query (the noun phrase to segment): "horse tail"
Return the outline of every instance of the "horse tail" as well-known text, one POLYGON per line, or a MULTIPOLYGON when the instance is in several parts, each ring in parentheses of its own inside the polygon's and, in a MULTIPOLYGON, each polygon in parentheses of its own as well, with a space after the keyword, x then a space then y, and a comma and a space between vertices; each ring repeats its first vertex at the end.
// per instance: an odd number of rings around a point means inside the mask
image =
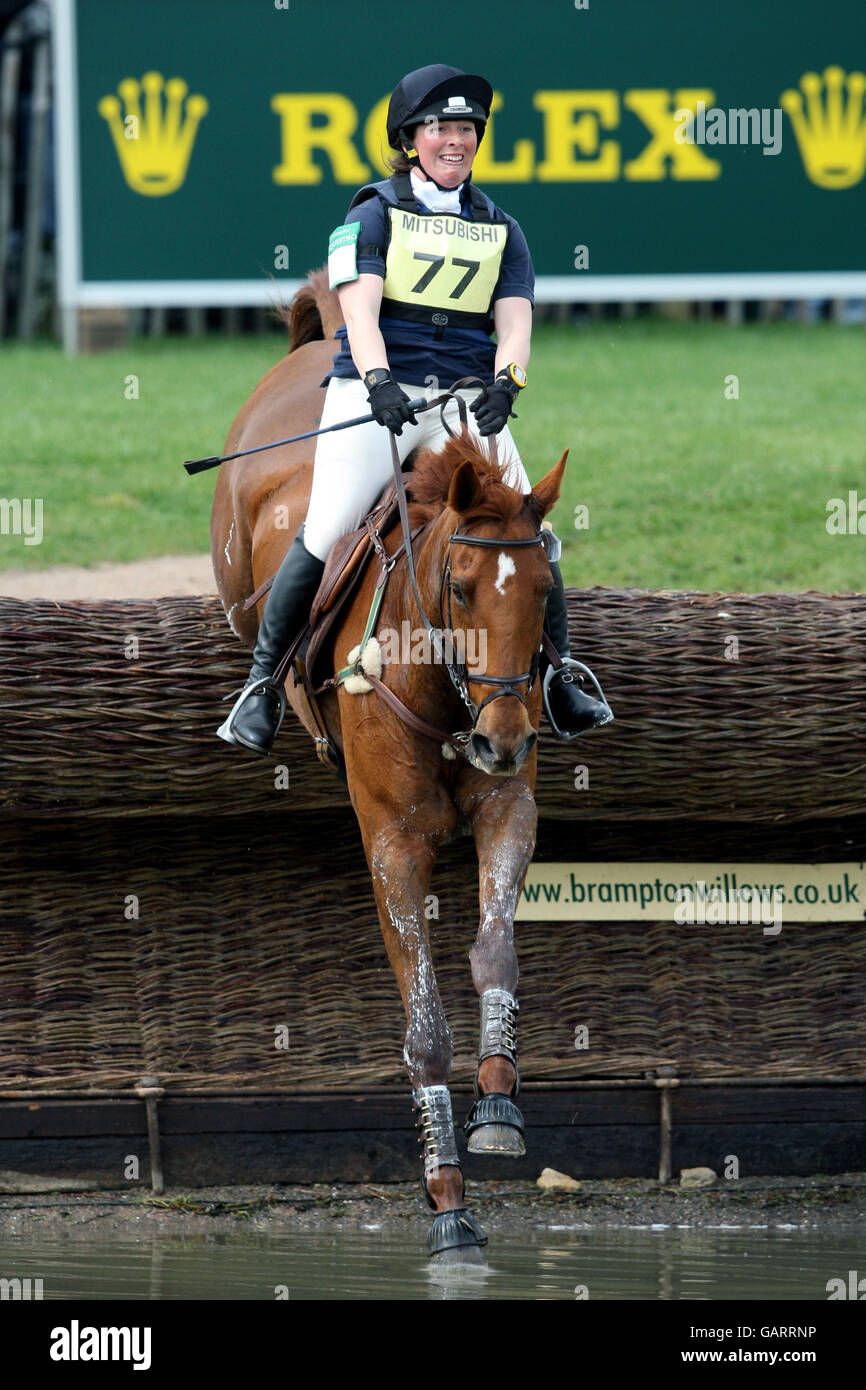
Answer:
POLYGON ((288 327, 291 341, 288 354, 310 342, 333 337, 344 321, 337 294, 329 289, 327 269, 323 268, 309 273, 307 280, 296 292, 290 304, 281 306, 279 311, 281 319, 288 327))

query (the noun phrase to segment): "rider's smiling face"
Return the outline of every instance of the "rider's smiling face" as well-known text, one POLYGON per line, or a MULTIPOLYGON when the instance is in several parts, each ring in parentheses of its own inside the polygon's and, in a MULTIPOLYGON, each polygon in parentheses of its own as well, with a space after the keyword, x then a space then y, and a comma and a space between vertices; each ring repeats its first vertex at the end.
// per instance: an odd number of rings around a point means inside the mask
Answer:
POLYGON ((468 176, 478 144, 476 128, 472 121, 464 121, 432 119, 415 128, 414 134, 415 144, 422 166, 422 171, 445 187, 456 188, 468 176))

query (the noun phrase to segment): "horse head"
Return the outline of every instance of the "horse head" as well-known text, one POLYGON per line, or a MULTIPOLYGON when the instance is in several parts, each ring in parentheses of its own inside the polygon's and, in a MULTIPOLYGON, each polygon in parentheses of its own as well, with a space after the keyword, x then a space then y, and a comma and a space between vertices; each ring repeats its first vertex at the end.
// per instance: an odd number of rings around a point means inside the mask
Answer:
POLYGON ((414 499, 442 506, 434 531, 438 553, 439 614, 475 717, 467 752, 474 767, 491 775, 514 776, 536 745, 538 736, 525 701, 536 679, 546 601, 553 584, 539 525, 559 497, 568 451, 527 496, 506 485, 498 460, 487 456, 467 431, 451 439, 439 455, 420 455, 410 489, 414 499))

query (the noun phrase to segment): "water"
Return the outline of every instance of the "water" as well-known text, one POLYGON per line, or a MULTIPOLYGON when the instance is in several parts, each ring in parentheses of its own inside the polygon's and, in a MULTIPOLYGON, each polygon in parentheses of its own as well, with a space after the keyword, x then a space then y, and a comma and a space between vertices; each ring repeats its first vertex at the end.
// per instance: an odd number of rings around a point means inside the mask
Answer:
POLYGON ((137 1240, 97 1240, 0 1237, 0 1278, 42 1278, 44 1299, 141 1299, 274 1300, 279 1294, 294 1300, 434 1299, 451 1298, 555 1300, 582 1297, 606 1300, 827 1300, 827 1280, 847 1277, 850 1269, 866 1273, 866 1238, 861 1231, 812 1232, 798 1229, 666 1228, 589 1229, 575 1226, 491 1236, 486 1268, 438 1269, 428 1261, 417 1237, 375 1230, 175 1237, 160 1235, 137 1240))

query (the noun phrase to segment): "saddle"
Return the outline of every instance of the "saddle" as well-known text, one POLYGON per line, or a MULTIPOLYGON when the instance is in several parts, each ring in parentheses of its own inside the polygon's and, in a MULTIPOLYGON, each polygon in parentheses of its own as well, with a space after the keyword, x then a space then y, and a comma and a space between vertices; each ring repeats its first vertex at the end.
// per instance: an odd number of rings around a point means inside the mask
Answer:
POLYGON ((305 658, 306 673, 314 685, 317 679, 316 667, 322 655, 329 635, 347 604, 354 596, 376 551, 374 534, 388 529, 399 519, 395 485, 392 480, 386 487, 362 526, 340 538, 330 550, 320 585, 312 605, 310 620, 310 636, 305 658))
MULTIPOLYGON (((330 633, 362 582, 372 556, 384 552, 379 532, 386 532, 400 519, 395 484, 393 479, 385 488, 361 527, 342 536, 331 549, 311 610, 308 636, 305 644, 306 629, 298 635, 283 659, 276 674, 281 680, 290 667, 295 688, 300 688, 310 717, 318 732, 315 742, 318 759, 331 771, 345 779, 343 760, 330 738, 316 696, 316 686, 320 684, 317 668, 322 659, 330 633)), ((271 587, 275 576, 271 576, 244 601, 243 610, 253 607, 271 587)), ((404 470, 414 455, 414 450, 404 465, 404 470)))

